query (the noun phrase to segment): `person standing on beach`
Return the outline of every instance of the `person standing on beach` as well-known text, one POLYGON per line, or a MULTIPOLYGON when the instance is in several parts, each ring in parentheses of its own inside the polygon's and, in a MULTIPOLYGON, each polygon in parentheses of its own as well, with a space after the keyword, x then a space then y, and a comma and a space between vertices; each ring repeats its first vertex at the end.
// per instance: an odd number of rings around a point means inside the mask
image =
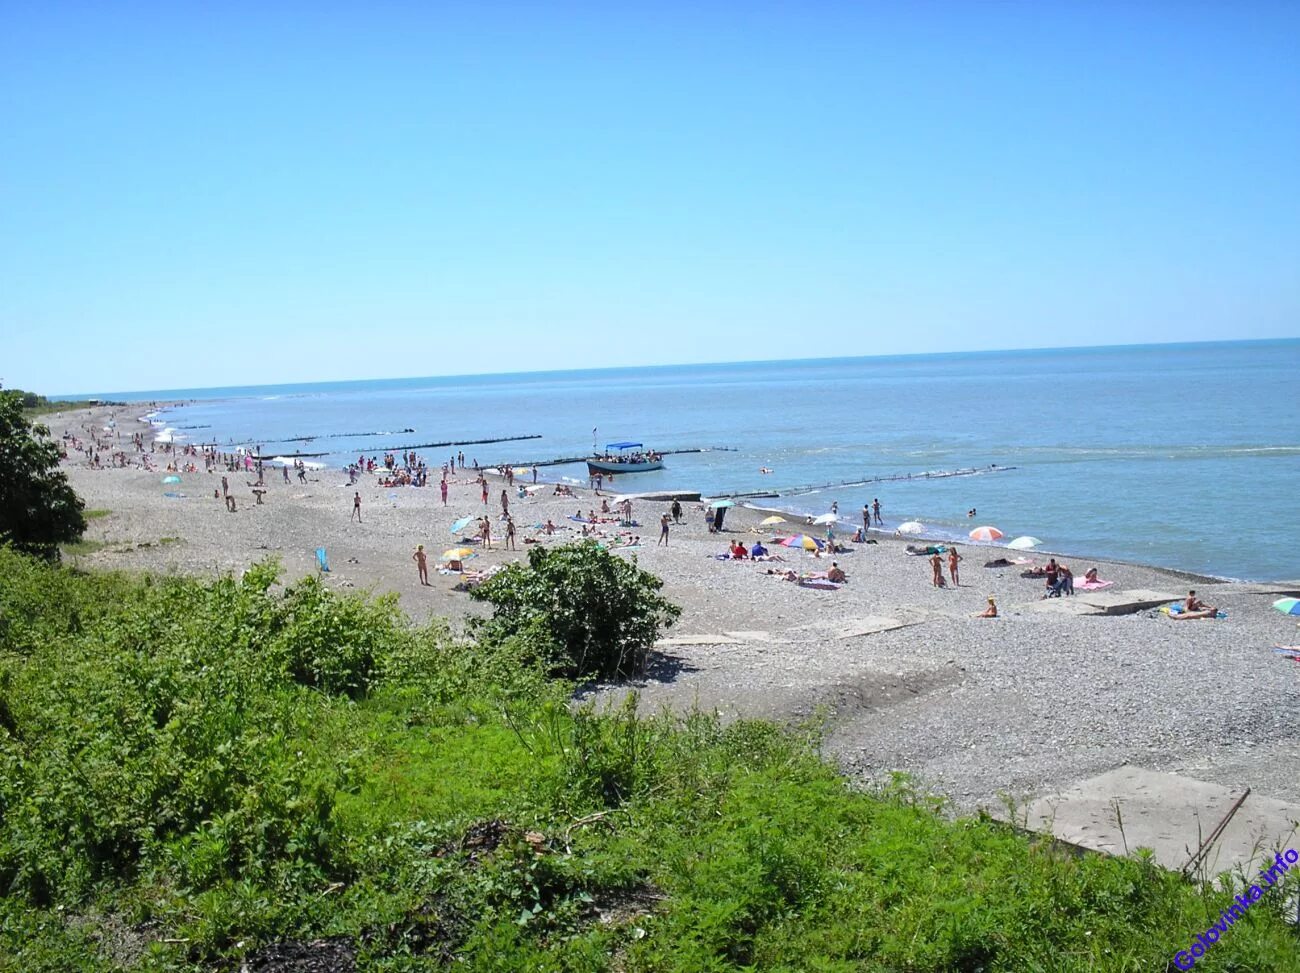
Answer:
POLYGON ((950 578, 954 587, 959 586, 959 571, 958 564, 963 559, 959 554, 956 548, 952 546, 948 553, 948 565, 950 578))
POLYGON ((440 487, 441 496, 443 507, 447 506, 448 494, 448 484, 445 477, 441 480, 440 487))
POLYGON ((656 546, 662 545, 668 546, 670 518, 666 512, 661 518, 661 531, 659 539, 656 546))
POLYGON ((943 587, 944 583, 942 567, 942 560, 940 554, 936 552, 929 558, 932 569, 932 585, 935 587, 943 587))
POLYGON ((671 513, 674 524, 680 524, 683 512, 679 500, 674 499, 671 506, 671 513))
POLYGON ((481 484, 481 493, 482 501, 485 506, 488 504, 489 490, 486 478, 480 475, 479 480, 481 484))
POLYGON ((222 495, 224 497, 229 495, 228 477, 224 475, 221 477, 222 495))
POLYGON ((503 489, 501 493, 501 499, 502 513, 503 517, 509 517, 509 499, 507 490, 503 489))
POLYGON ((878 526, 882 525, 882 521, 880 511, 880 503, 878 498, 873 499, 872 508, 876 525, 878 526))
POLYGON ((429 586, 427 571, 427 556, 425 552, 423 543, 418 545, 411 558, 416 562, 419 577, 421 585, 425 586, 429 586))
POLYGON ((532 482, 536 485, 538 478, 538 469, 535 465, 531 468, 532 478, 532 482))
POLYGON ((359 492, 355 492, 354 497, 352 515, 350 518, 350 522, 355 519, 357 523, 362 523, 361 508, 361 498, 359 492))
POLYGON ((516 526, 512 517, 507 516, 506 531, 506 540, 508 549, 513 550, 517 549, 515 544, 516 532, 516 526))
POLYGON ((868 504, 864 503, 862 510, 863 531, 864 537, 866 531, 870 529, 871 525, 871 511, 868 504))
POLYGON ((486 550, 491 550, 491 534, 490 519, 485 515, 481 521, 481 536, 486 550))

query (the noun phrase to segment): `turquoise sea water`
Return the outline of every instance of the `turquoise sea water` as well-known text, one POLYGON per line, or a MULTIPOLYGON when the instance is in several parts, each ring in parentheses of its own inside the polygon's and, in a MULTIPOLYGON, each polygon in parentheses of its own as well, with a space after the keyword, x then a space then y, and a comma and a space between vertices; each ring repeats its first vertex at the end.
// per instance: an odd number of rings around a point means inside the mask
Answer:
MULTIPOLYGON (((538 441, 461 447, 484 465, 587 453, 595 436, 602 443, 632 438, 664 451, 705 445, 729 450, 667 457, 666 470, 623 479, 617 490, 687 488, 716 493, 859 481, 881 475, 990 466, 1016 468, 982 475, 843 486, 755 503, 814 513, 824 513, 834 499, 847 520, 857 520, 863 503, 879 496, 887 525, 917 518, 939 535, 963 536, 976 523, 1041 538, 1046 550, 1130 560, 1228 577, 1267 580, 1300 576, 1296 550, 1300 530, 1300 340, 679 366, 138 393, 129 397, 197 400, 157 416, 194 442, 265 443, 267 452, 328 451, 330 466, 392 447, 446 440, 540 433, 538 441), (320 439, 308 444, 276 443, 288 437, 407 429, 416 433, 320 439)), ((586 478, 584 467, 545 469, 546 477, 586 478)), ((421 451, 436 466, 454 450, 421 451)))

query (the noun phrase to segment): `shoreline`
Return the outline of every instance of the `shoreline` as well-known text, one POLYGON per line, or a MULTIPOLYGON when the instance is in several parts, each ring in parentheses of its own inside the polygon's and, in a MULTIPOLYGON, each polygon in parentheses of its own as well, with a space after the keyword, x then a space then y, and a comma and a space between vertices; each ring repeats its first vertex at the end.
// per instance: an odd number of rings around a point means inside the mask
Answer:
MULTIPOLYGON (((1300 584, 1300 578, 1258 579, 1199 572, 1132 559, 1074 551, 1067 548, 1051 548, 1039 545, 1030 551, 1013 551, 1022 554, 1120 565, 1165 573, 1172 577, 1198 584, 1300 584)), ((97 407, 104 410, 146 408, 148 415, 135 418, 151 430, 169 428, 163 423, 154 424, 148 417, 170 409, 183 408, 200 400, 181 400, 119 403, 97 407)), ((993 550, 1012 551, 1004 545, 976 542, 955 531, 926 531, 904 538, 908 540, 993 550)), ((736 501, 736 508, 785 516, 795 525, 807 514, 792 505, 773 505, 740 499, 736 501)), ((335 456, 336 452, 300 453, 296 451, 274 451, 274 458, 300 458, 324 471, 346 469, 318 461, 321 456, 335 456)), ((256 448, 259 444, 252 440, 242 441, 229 439, 220 443, 181 443, 181 445, 216 445, 222 452, 256 448)), ((585 482, 584 478, 564 476, 557 473, 552 480, 541 476, 538 481, 549 484, 560 483, 575 486, 585 482)), ((850 536, 857 526, 851 515, 841 516, 837 526, 837 537, 841 526, 850 536)), ((699 493, 706 502, 715 498, 704 492, 684 488, 677 490, 657 490, 652 493, 699 493)), ((878 538, 899 536, 884 528, 872 528, 878 538)), ((626 495, 617 491, 605 490, 604 494, 611 497, 626 495)), ((182 434, 186 431, 182 426, 169 427, 182 434)), ((386 451, 380 450, 369 454, 377 457, 386 451)), ((922 519, 927 515, 919 514, 915 519, 922 519)), ((910 478, 922 479, 918 473, 910 478)), ((485 466, 484 471, 497 467, 485 466)), ((635 498, 637 492, 629 491, 635 498)), ((769 498, 754 498, 765 501, 769 498)))
MULTIPOLYGON (((714 708, 729 717, 750 716, 790 722, 829 712, 824 753, 861 785, 904 771, 963 811, 999 806, 999 794, 1030 798, 1129 762, 1300 802, 1300 684, 1295 667, 1270 651, 1271 644, 1300 642, 1295 622, 1268 607, 1278 587, 1194 578, 1204 597, 1228 611, 1226 619, 1177 625, 1152 609, 1119 615, 1080 614, 1082 598, 1042 599, 1042 582, 1021 577, 1020 569, 983 569, 984 560, 1017 553, 1041 560, 1048 555, 961 542, 961 585, 932 588, 926 559, 903 554, 909 539, 883 535, 836 558, 850 578, 839 590, 818 590, 784 582, 767 569, 824 570, 832 561, 785 550, 776 566, 714 559, 728 541, 773 537, 757 530, 764 508, 736 506, 720 536, 705 532, 702 504, 686 503, 686 523, 671 526, 668 546, 656 546, 658 520, 668 503, 633 500, 642 546, 624 553, 666 582, 663 594, 684 610, 657 650, 649 675, 629 686, 589 687, 585 694, 611 704, 635 687, 644 710, 714 708), (991 594, 997 599, 1000 619, 974 618, 991 594)), ((413 620, 442 615, 458 626, 487 609, 453 588, 460 576, 431 573, 429 587, 419 586, 410 552, 423 542, 433 562, 460 539, 447 529, 457 517, 489 515, 497 532, 502 483, 493 478, 486 507, 475 484, 457 477, 444 508, 437 488, 382 488, 369 475, 353 488, 339 469, 316 470, 305 485, 267 476, 266 504, 257 506, 239 474, 228 474, 239 500, 235 514, 211 495, 222 474, 183 474, 179 488, 160 484, 165 470, 91 469, 74 454, 63 466, 88 507, 110 511, 92 521, 85 538, 100 549, 67 557, 72 566, 205 576, 241 571, 269 555, 281 557, 285 584, 317 574, 314 550, 326 546, 332 571, 321 579, 337 591, 395 592, 413 620), (354 491, 363 496, 363 524, 348 521, 354 491)), ((508 498, 519 526, 518 551, 478 550, 467 565, 482 568, 524 559, 528 548, 580 539, 582 526, 567 518, 621 497, 575 486, 576 497, 508 498), (549 519, 560 529, 551 537, 533 527, 549 519)), ((1092 564, 1120 591, 1186 594, 1188 574, 1118 561, 1070 558, 1077 579, 1092 564)), ((56 437, 62 434, 107 413, 77 413, 44 417, 56 437)), ((128 438, 140 413, 119 409, 119 428, 128 438)), ((605 542, 617 536, 615 524, 599 524, 605 542)), ((807 527, 792 517, 788 533, 807 527)))

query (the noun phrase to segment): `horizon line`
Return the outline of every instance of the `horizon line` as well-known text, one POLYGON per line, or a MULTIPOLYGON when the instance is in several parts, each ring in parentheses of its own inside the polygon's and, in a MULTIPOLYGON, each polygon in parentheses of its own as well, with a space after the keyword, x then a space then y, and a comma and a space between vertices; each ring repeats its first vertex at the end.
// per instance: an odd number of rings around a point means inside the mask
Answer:
POLYGON ((171 393, 218 392, 236 392, 269 388, 300 389, 323 385, 359 385, 380 382, 399 382, 423 379, 483 378, 577 374, 588 372, 635 371, 671 368, 702 368, 724 366, 781 364, 805 364, 817 362, 868 360, 899 360, 961 356, 988 356, 1079 351, 1105 351, 1160 348, 1191 348, 1224 345, 1300 343, 1300 336, 1277 338, 1223 339, 1165 342, 1138 342, 1121 344, 1049 346, 934 352, 916 352, 881 355, 857 355, 746 359, 726 361, 680 362, 628 365, 590 366, 577 368, 448 373, 441 375, 414 375, 341 379, 321 379, 299 382, 223 386, 189 387, 48 394, 46 398, 56 401, 100 400, 119 396, 128 402, 144 401, 130 396, 173 397, 171 393))

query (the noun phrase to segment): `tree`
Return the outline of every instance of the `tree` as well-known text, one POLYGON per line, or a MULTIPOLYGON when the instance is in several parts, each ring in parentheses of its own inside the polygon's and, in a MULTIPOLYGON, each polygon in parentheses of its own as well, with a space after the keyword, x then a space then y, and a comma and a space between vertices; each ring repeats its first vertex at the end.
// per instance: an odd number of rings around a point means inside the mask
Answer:
POLYGON ((530 550, 527 566, 514 564, 470 592, 473 598, 491 603, 494 609, 493 618, 476 623, 480 636, 490 640, 521 639, 560 676, 618 678, 642 673, 648 652, 663 627, 671 626, 682 610, 659 595, 663 581, 591 542, 530 550))
POLYGON ((16 391, 0 391, 0 542, 6 542, 19 550, 53 559, 58 558, 58 544, 78 539, 85 530, 84 505, 59 467, 60 452, 56 444, 48 439, 49 428, 31 422, 23 416, 23 393, 16 391))

